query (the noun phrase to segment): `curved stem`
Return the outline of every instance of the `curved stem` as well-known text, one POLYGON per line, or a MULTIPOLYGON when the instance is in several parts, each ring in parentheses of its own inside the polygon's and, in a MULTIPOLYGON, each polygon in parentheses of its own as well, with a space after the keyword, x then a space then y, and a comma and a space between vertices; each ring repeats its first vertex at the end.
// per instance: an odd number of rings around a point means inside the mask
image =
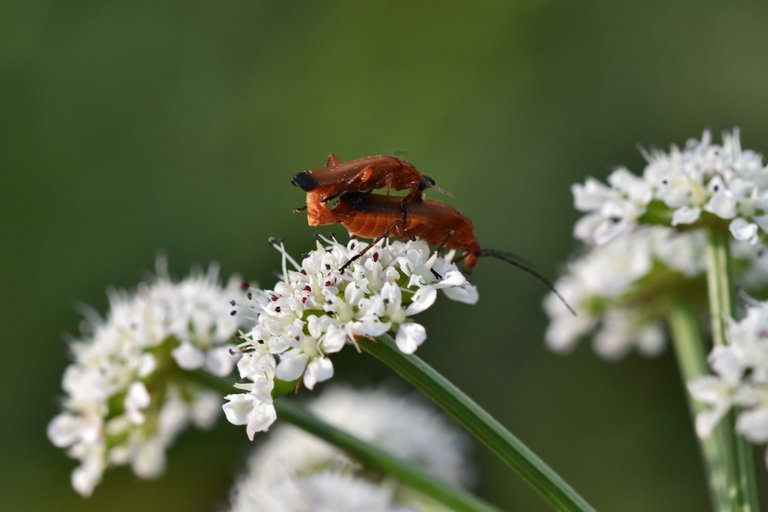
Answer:
MULTIPOLYGON (((695 315, 686 301, 678 300, 671 305, 668 316, 672 340, 685 389, 688 382, 709 373, 706 357, 706 351, 695 315)), ((729 463, 728 440, 724 426, 720 426, 705 439, 697 437, 707 475, 707 481, 714 510, 725 512, 734 509, 729 492, 728 468, 729 463)), ((686 391, 692 419, 705 408, 686 391)))
MULTIPOLYGON (((730 234, 727 229, 714 225, 708 230, 707 265, 707 277, 713 338, 714 345, 724 345, 728 343, 726 336, 727 319, 733 318, 733 289, 731 277, 730 234)), ((729 476, 728 483, 735 507, 732 509, 744 512, 758 512, 758 506, 751 446, 735 432, 735 415, 732 410, 722 421, 718 429, 724 429, 729 455, 729 476)))
POLYGON ((516 472, 557 510, 572 511, 594 511, 593 507, 534 453, 487 412, 444 377, 418 357, 401 353, 390 336, 382 335, 375 341, 361 338, 358 342, 361 348, 379 359, 393 369, 437 404, 516 472))
MULTIPOLYGON (((292 424, 343 450, 362 464, 394 478, 405 486, 452 510, 471 512, 500 512, 498 508, 463 490, 425 473, 410 463, 402 460, 373 445, 331 425, 292 403, 290 398, 275 399, 274 404, 279 420, 292 424)), ((199 384, 223 394, 232 393, 232 383, 203 371, 188 372, 190 378, 199 384)))
POLYGON ((352 457, 363 464, 393 477, 406 486, 438 502, 451 510, 474 512, 499 512, 497 508, 462 490, 452 486, 415 468, 413 464, 403 461, 376 447, 319 419, 305 410, 292 404, 290 400, 282 398, 274 403, 279 419, 288 422, 316 436, 345 451, 352 457))

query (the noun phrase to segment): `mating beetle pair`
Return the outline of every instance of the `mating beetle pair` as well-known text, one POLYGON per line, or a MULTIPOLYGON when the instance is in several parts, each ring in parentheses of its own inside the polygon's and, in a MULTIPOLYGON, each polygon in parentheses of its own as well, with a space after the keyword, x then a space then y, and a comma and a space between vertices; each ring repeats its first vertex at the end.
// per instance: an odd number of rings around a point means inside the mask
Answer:
POLYGON ((384 155, 370 156, 342 163, 331 153, 324 167, 305 170, 292 177, 292 183, 307 192, 306 207, 309 226, 340 224, 353 235, 375 240, 347 264, 361 256, 383 237, 391 236, 403 240, 419 238, 440 248, 454 249, 464 252, 459 258, 467 269, 473 268, 480 256, 493 256, 514 265, 531 274, 546 284, 566 305, 573 312, 571 307, 545 278, 507 253, 481 247, 474 233, 474 228, 469 218, 445 202, 423 199, 423 191, 436 185, 433 179, 420 173, 411 163, 397 157, 384 155), (377 194, 372 191, 380 188, 410 191, 406 196, 393 196, 377 194), (327 204, 336 197, 339 201, 331 208, 327 204))

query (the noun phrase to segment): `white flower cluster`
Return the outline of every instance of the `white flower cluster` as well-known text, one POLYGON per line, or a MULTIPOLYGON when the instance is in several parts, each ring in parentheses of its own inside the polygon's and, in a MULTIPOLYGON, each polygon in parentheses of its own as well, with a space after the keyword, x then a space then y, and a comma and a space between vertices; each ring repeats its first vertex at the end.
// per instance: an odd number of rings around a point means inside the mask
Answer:
POLYGON ((715 346, 709 356, 709 363, 715 374, 699 378, 689 383, 688 388, 694 399, 709 407, 698 415, 696 419, 696 429, 699 437, 707 437, 723 417, 734 407, 740 408, 735 429, 752 443, 768 443, 768 301, 749 306, 745 317, 739 321, 730 321, 727 330, 728 346, 715 346))
POLYGON ((110 310, 104 320, 93 313, 84 325, 82 337, 70 344, 74 360, 63 375, 63 411, 51 421, 48 427, 48 437, 57 446, 68 449, 68 454, 82 463, 72 474, 72 485, 82 495, 89 495, 100 480, 105 469, 110 466, 131 464, 138 477, 150 478, 158 475, 164 470, 166 449, 190 422, 201 428, 211 427, 220 414, 221 396, 187 380, 189 370, 201 370, 221 377, 232 372, 234 364, 229 341, 235 336, 239 319, 232 316, 230 302, 241 298, 244 293, 235 279, 223 288, 218 281, 218 267, 211 265, 207 273, 196 272, 181 282, 171 282, 162 259, 158 264, 158 276, 152 282, 140 285, 135 293, 113 292, 109 294, 110 310))
POLYGON ((580 338, 595 330, 593 341, 595 351, 607 360, 621 357, 634 347, 647 356, 656 354, 664 347, 663 304, 654 304, 654 288, 660 283, 669 288, 677 282, 689 281, 703 274, 705 267, 704 255, 706 247, 704 233, 699 230, 682 233, 663 227, 639 227, 631 234, 618 236, 603 245, 590 248, 585 254, 568 265, 568 271, 556 281, 555 286, 566 299, 579 312, 578 316, 566 314, 555 295, 550 293, 545 300, 544 307, 551 320, 544 338, 551 349, 560 352, 570 351, 580 338))
POLYGON ((738 128, 724 134, 722 145, 713 144, 710 131, 705 131, 701 140, 690 139, 683 149, 672 147, 669 153, 654 151, 643 153, 648 162, 641 178, 624 168, 617 169, 609 177, 607 186, 590 177, 584 184, 573 186, 576 209, 588 213, 575 225, 575 235, 583 241, 600 245, 632 229, 640 223, 660 223, 673 226, 694 224, 701 219, 704 212, 729 221, 730 231, 736 240, 757 243, 760 232, 768 230, 768 168, 764 165, 762 155, 750 150, 742 150, 738 128))
MULTIPOLYGON (((375 511, 391 511, 420 510, 417 497, 404 492, 396 482, 373 475, 336 448, 292 426, 282 426, 270 435, 268 442, 260 447, 250 459, 248 470, 233 489, 231 512, 261 510, 278 511, 313 510, 326 512, 370 510, 375 511)), ((429 409, 405 397, 381 390, 358 391, 342 388, 336 388, 325 392, 308 407, 316 416, 385 450, 454 485, 466 486, 472 483, 473 475, 468 459, 468 439, 429 409)))
POLYGON ((427 336, 424 327, 408 318, 427 309, 434 303, 438 289, 454 300, 474 304, 478 299, 477 291, 449 259, 452 255, 441 258, 423 241, 389 242, 378 244, 356 259, 367 243, 352 238, 347 245, 328 240, 306 256, 300 265, 288 255, 282 245, 277 246, 283 256, 282 280, 269 292, 250 291, 249 296, 256 304, 243 304, 240 310, 255 317, 255 324, 245 335, 244 354, 238 365, 241 377, 251 382, 236 386, 249 393, 227 395, 224 409, 229 422, 245 426, 249 437, 268 428, 276 418, 271 395, 275 378, 288 382, 300 379, 308 389, 333 376, 334 369, 329 356, 360 337, 376 337, 388 332, 394 333, 398 348, 405 353, 413 353, 427 336), (289 262, 296 270, 287 270, 289 262))

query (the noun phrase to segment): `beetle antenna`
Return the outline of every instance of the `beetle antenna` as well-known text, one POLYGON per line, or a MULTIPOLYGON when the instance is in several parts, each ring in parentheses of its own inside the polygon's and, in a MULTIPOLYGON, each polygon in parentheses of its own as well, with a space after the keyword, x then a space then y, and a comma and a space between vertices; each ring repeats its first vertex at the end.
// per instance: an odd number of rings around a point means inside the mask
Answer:
POLYGON ((531 268, 522 263, 509 254, 504 252, 491 249, 480 249, 477 254, 479 256, 491 256, 511 264, 532 275, 545 284, 560 300, 574 316, 578 316, 576 312, 549 280, 531 268))
POLYGON ((454 194, 438 186, 434 185, 433 184, 430 188, 450 198, 455 198, 454 194))

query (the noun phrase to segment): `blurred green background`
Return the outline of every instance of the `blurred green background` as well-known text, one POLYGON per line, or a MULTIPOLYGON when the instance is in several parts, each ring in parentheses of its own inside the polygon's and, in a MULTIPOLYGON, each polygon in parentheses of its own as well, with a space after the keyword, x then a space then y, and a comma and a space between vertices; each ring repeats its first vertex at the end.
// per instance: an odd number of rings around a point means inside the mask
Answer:
MULTIPOLYGON (((345 160, 376 153, 399 151, 456 196, 449 201, 473 219, 482 245, 517 252, 553 278, 573 249, 571 184, 590 175, 602 178, 618 162, 642 169, 635 144, 663 146, 739 123, 745 146, 768 152, 768 6, 758 2, 414 2, 96 2, 39 1, 0 4, 0 189, 2 193, 2 323, 7 327, 0 360, 3 441, 0 492, 3 510, 212 511, 225 504, 229 485, 250 447, 243 428, 221 423, 213 433, 187 432, 171 451, 167 476, 156 482, 139 481, 126 470, 110 471, 91 499, 83 500, 68 485, 73 462, 45 439, 46 424, 57 411, 61 374, 67 363, 63 334, 76 332, 80 317, 72 308, 78 301, 105 310, 105 286, 131 287, 153 268, 156 251, 167 250, 175 276, 183 275, 192 264, 219 260, 226 275, 236 272, 270 287, 280 258, 266 243, 267 236, 282 236, 296 255, 314 245, 304 217, 290 211, 304 199, 288 180, 297 170, 322 164, 331 150, 345 160)), ((550 353, 541 342, 546 321, 539 305, 546 289, 529 276, 496 261, 481 261, 472 277, 482 295, 476 308, 443 300, 422 317, 430 338, 418 353, 495 414, 601 510, 640 511, 703 510, 707 494, 672 354, 649 360, 634 356, 613 365, 599 361, 585 344, 567 358, 550 353)), ((479 446, 479 493, 507 510, 547 510, 542 500, 479 446)), ((397 381, 387 369, 352 351, 338 359, 336 382, 397 381)), ((763 504, 768 507, 767 483, 762 482, 763 504)))

